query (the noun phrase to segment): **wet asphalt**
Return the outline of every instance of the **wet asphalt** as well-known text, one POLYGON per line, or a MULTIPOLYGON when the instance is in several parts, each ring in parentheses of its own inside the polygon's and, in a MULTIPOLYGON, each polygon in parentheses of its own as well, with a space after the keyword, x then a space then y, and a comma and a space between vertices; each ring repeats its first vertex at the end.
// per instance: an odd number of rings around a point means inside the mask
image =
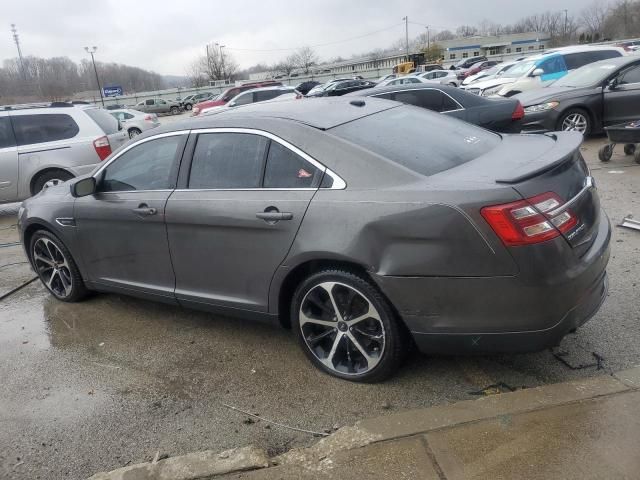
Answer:
MULTIPOLYGON (((403 410, 454 402, 492 393, 614 371, 640 364, 640 306, 637 300, 640 277, 640 232, 614 227, 609 297, 598 314, 576 333, 568 336, 558 349, 531 354, 482 357, 433 357, 415 354, 394 379, 378 385, 361 385, 334 379, 315 370, 300 351, 291 332, 266 325, 195 312, 116 295, 98 294, 79 304, 67 304, 53 300, 36 280, 0 301, 0 478, 32 479, 85 478, 93 473, 151 459, 157 453, 171 456, 202 449, 222 450, 248 444, 264 447, 272 454, 315 442, 318 437, 251 418, 224 405, 232 406, 292 427, 323 433, 361 419, 403 410)), ((603 205, 615 225, 628 213, 640 217, 640 167, 619 151, 607 166, 597 161, 597 149, 605 140, 599 137, 586 142, 583 150, 599 188, 603 205)), ((20 246, 0 247, 0 297, 34 278, 20 246)), ((16 206, 0 206, 0 246, 16 242, 15 220, 16 206)))

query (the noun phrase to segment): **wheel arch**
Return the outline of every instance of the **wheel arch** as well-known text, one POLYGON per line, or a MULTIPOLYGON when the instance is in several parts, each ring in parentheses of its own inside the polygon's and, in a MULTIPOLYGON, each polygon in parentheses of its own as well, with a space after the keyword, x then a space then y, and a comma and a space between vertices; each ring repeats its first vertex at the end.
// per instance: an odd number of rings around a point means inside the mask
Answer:
POLYGON ((574 110, 578 110, 582 111, 587 114, 589 120, 591 124, 591 131, 588 133, 592 133, 601 129, 601 125, 596 125, 594 112, 586 105, 582 103, 578 103, 576 104, 572 104, 563 109, 559 114, 556 126, 557 130, 561 130, 562 123, 563 119, 567 112, 574 110))
POLYGON ((31 240, 36 232, 40 230, 44 230, 49 232, 59 237, 60 235, 54 227, 44 220, 39 218, 36 218, 31 221, 23 230, 22 238, 24 249, 27 255, 29 262, 32 263, 30 247, 31 240))
POLYGON ((71 171, 63 167, 59 166, 50 166, 38 171, 34 172, 29 181, 29 192, 32 197, 34 194, 34 186, 38 178, 43 175, 52 172, 63 172, 67 174, 71 175, 71 179, 75 177, 75 174, 71 171))
POLYGON ((290 316, 290 308, 293 295, 298 285, 307 277, 312 274, 323 270, 332 269, 342 269, 356 273, 362 276, 376 285, 364 266, 359 263, 349 259, 341 258, 332 258, 328 255, 304 260, 300 262, 293 267, 290 267, 280 280, 275 279, 275 286, 272 282, 272 287, 275 287, 272 298, 277 306, 277 313, 280 325, 287 329, 291 327, 290 316))

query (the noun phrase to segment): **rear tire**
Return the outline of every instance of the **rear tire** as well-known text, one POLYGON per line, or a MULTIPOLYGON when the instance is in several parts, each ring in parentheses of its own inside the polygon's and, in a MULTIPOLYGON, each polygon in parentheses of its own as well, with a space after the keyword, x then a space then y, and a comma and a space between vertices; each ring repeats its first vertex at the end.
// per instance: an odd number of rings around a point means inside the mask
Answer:
POLYGON ((174 106, 170 108, 170 112, 172 115, 176 115, 180 113, 179 110, 179 108, 175 106, 174 106))
POLYGON ((635 152, 634 157, 634 161, 638 164, 640 164, 640 150, 637 149, 635 152))
POLYGON ((51 171, 44 172, 40 174, 33 180, 32 195, 35 195, 41 191, 48 182, 52 182, 52 184, 55 184, 63 182, 73 178, 72 174, 66 171, 62 170, 49 170, 51 171))
POLYGON ((191 104, 185 104, 184 107, 186 111, 191 111, 193 107, 192 106, 191 104))
POLYGON ((598 154, 599 159, 603 162, 608 162, 611 160, 613 152, 613 145, 609 144, 603 146, 599 149, 598 154))
POLYGON ((141 130, 137 128, 131 128, 128 130, 129 138, 132 139, 140 134, 141 134, 141 130))
POLYGON ((313 364, 322 371, 336 377, 356 382, 379 382, 391 376, 398 368, 410 349, 411 342, 406 331, 389 303, 375 285, 361 275, 346 270, 328 269, 311 275, 298 286, 292 298, 291 323, 302 349, 313 364))
POLYGON ((77 266, 70 252, 59 238, 47 230, 38 230, 32 236, 29 247, 29 252, 32 264, 42 283, 56 299, 66 302, 76 302, 87 296, 87 291, 77 266))

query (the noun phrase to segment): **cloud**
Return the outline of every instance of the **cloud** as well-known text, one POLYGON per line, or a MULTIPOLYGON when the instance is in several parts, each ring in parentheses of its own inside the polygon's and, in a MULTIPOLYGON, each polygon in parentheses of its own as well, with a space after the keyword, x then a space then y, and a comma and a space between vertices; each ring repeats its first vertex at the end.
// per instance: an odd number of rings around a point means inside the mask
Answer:
MULTIPOLYGON (((524 5, 510 0, 485 0, 479 3, 468 0, 448 0, 445 8, 442 0, 407 0, 397 3, 386 0, 371 0, 356 2, 333 0, 311 3, 240 0, 235 2, 223 1, 189 0, 178 2, 174 0, 124 2, 120 0, 85 1, 79 0, 24 0, 3 3, 3 18, 17 25, 24 55, 33 55, 42 57, 67 56, 76 61, 86 57, 83 46, 98 46, 96 58, 101 61, 124 63, 156 71, 163 74, 184 74, 189 63, 198 55, 204 53, 206 43, 217 41, 225 45, 243 68, 259 62, 273 63, 287 55, 290 51, 258 51, 277 49, 293 49, 306 45, 326 44, 384 29, 378 33, 363 38, 315 48, 321 58, 343 57, 387 46, 404 36, 403 16, 408 15, 411 22, 432 25, 432 31, 480 22, 492 12, 491 20, 498 23, 512 23, 524 15, 566 8, 576 16, 584 5, 584 0, 542 0, 524 5)), ((17 56, 7 23, 4 42, 0 42, 0 59, 17 56)), ((424 26, 410 23, 410 37, 424 32, 424 26)))

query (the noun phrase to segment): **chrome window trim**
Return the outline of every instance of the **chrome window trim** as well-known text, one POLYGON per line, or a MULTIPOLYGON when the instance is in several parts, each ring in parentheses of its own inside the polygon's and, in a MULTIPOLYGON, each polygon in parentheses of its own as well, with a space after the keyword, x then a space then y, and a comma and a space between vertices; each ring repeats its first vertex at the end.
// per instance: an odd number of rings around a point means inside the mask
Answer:
MULTIPOLYGON (((300 156, 316 168, 320 170, 331 177, 333 181, 332 187, 326 188, 310 188, 307 190, 340 190, 346 188, 346 182, 334 172, 294 145, 272 133, 257 129, 237 127, 215 127, 211 128, 192 129, 191 133, 203 134, 210 133, 242 133, 258 135, 265 137, 280 144, 300 156)), ((247 191, 254 190, 301 190, 296 188, 248 188, 243 189, 185 189, 188 190, 243 190, 247 191)))
MULTIPOLYGON (((459 102, 446 92, 438 88, 430 87, 427 88, 414 88, 406 89, 395 91, 384 92, 376 95, 372 95, 370 96, 375 97, 386 94, 391 94, 415 91, 436 90, 442 93, 450 98, 459 108, 435 113, 446 113, 466 110, 459 102)), ((424 108, 423 106, 419 108, 424 108)))
MULTIPOLYGON (((103 164, 92 176, 97 179, 104 169, 105 169, 111 164, 119 158, 125 153, 137 146, 152 140, 173 136, 189 134, 190 130, 179 130, 181 131, 168 132, 144 138, 145 139, 138 140, 120 151, 110 159, 103 164)), ((139 190, 133 190, 136 191, 141 191, 139 190)))

